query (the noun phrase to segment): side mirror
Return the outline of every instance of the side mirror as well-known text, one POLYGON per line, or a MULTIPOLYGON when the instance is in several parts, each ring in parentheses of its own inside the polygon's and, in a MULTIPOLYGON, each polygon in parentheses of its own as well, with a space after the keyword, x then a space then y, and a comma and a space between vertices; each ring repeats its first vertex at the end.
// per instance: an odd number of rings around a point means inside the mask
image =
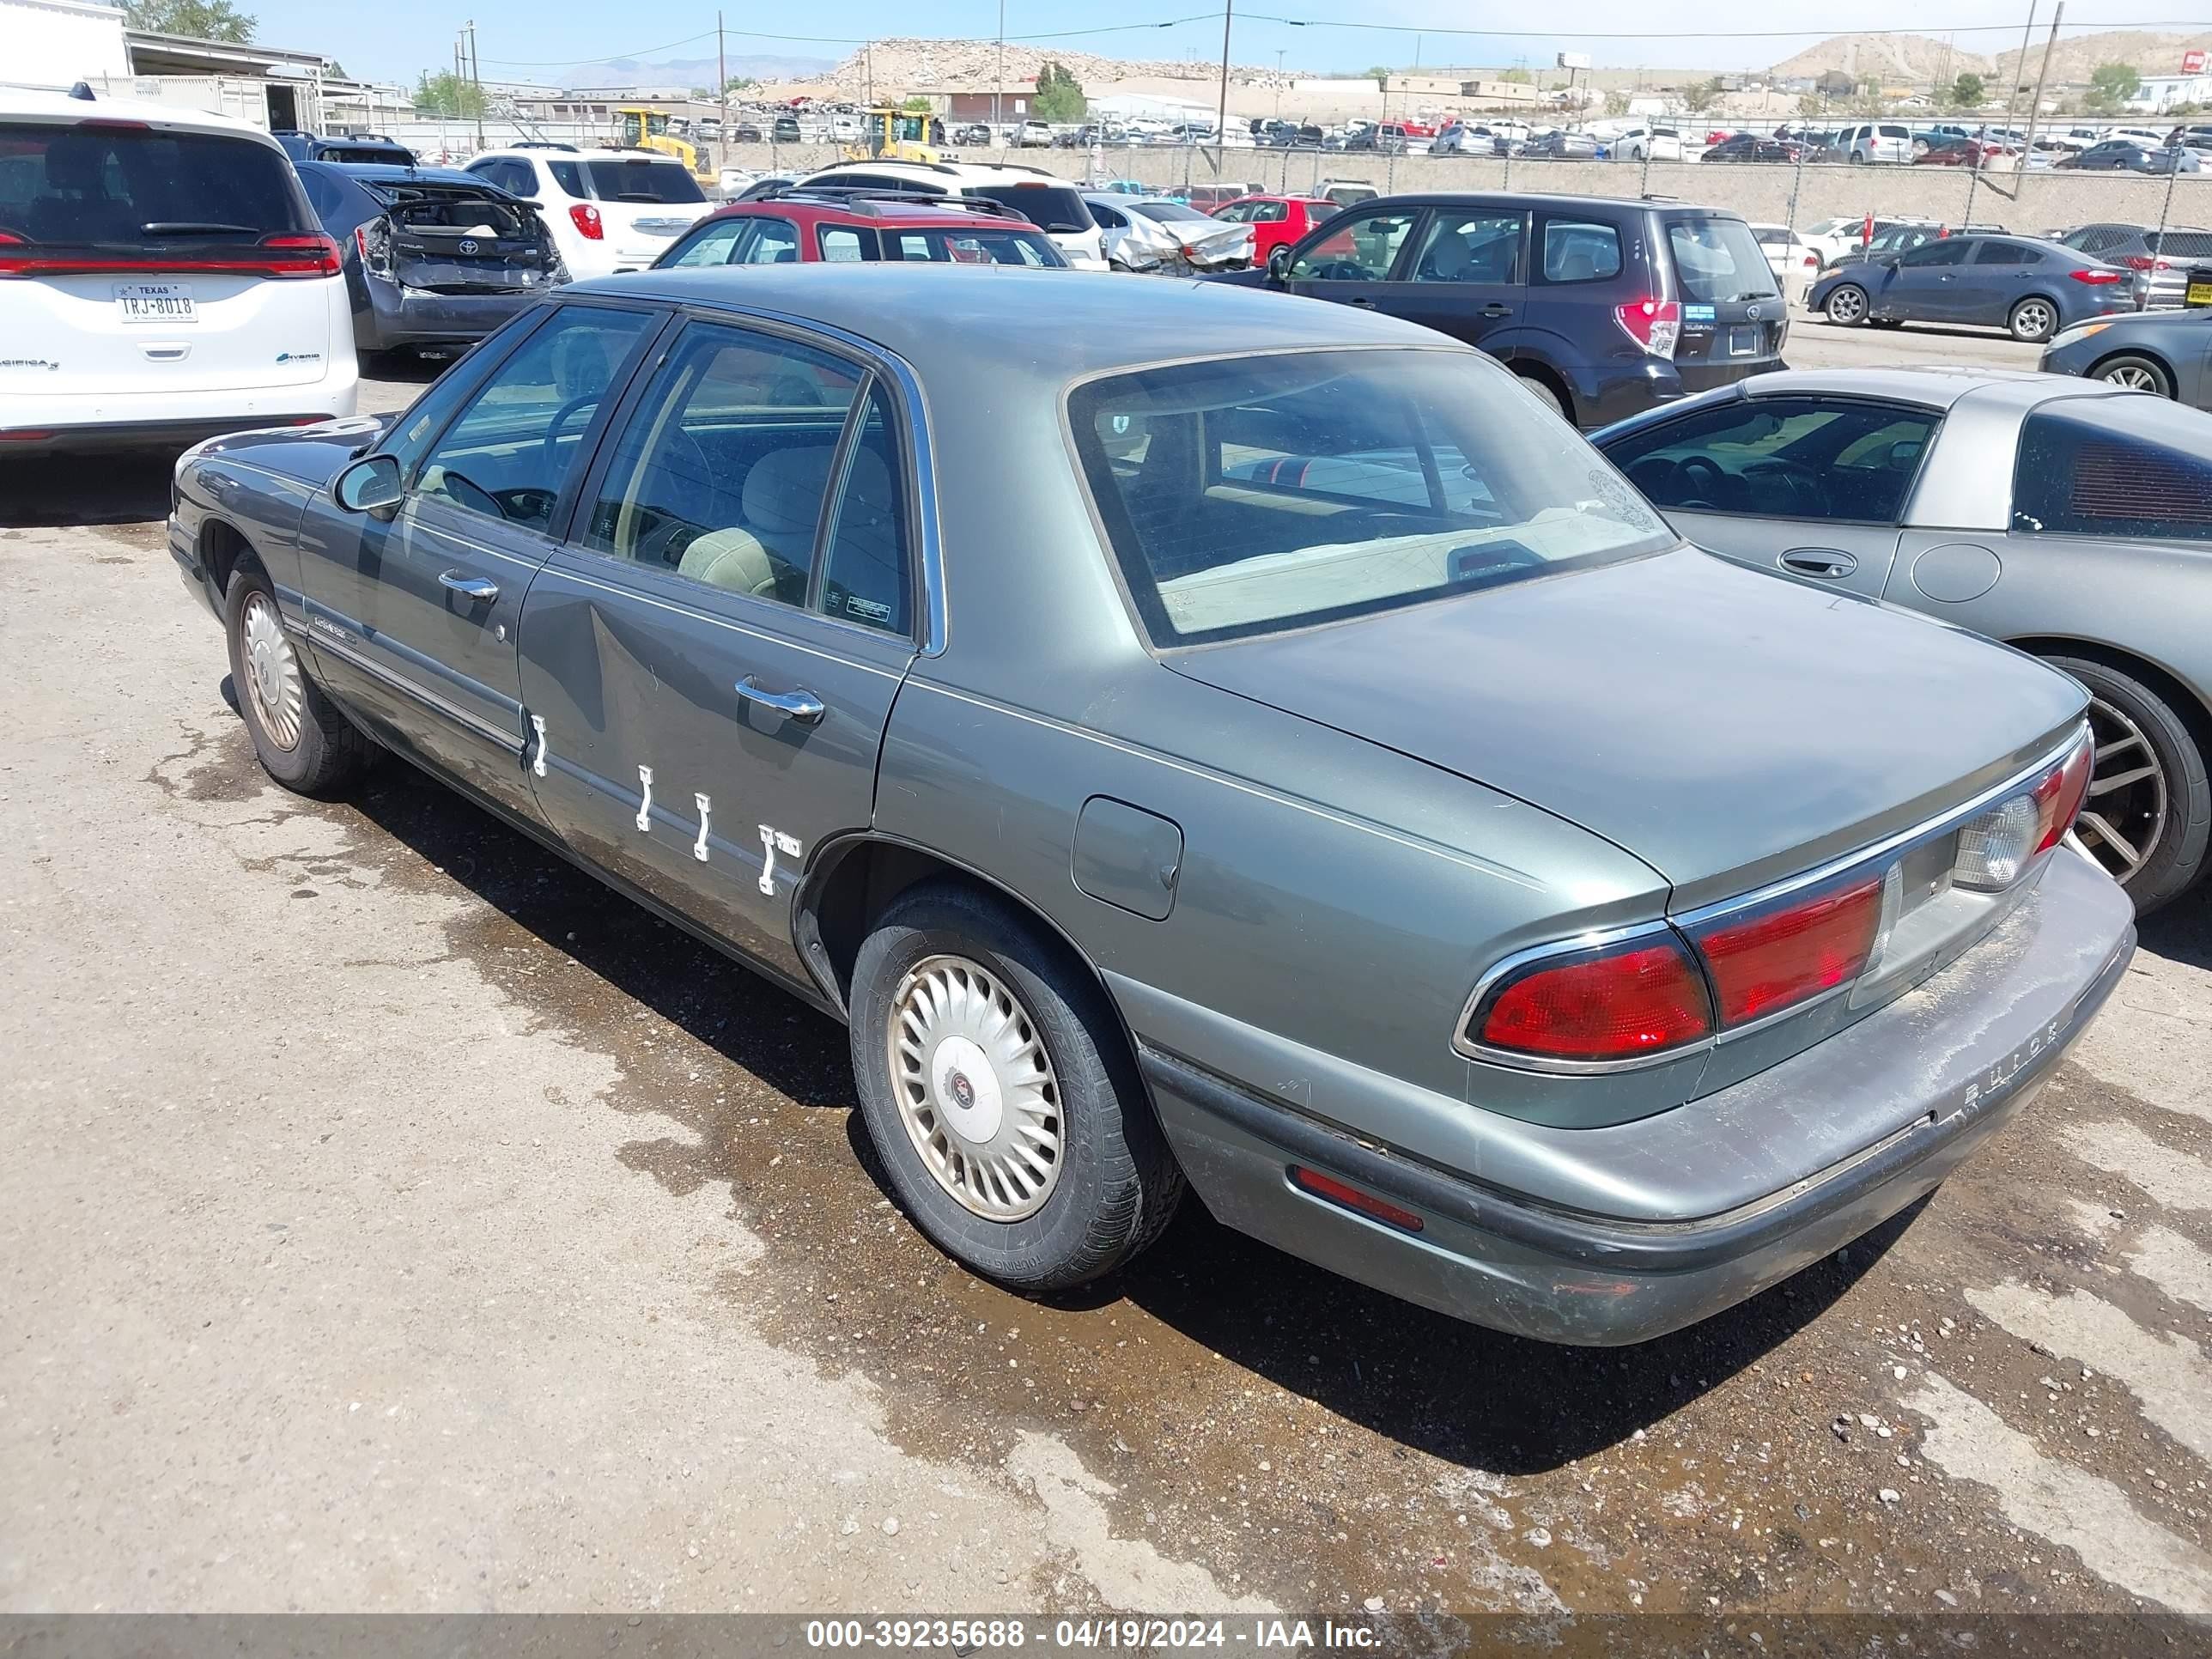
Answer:
POLYGON ((1291 246, 1286 244, 1278 244, 1269 253, 1267 270, 1269 281, 1279 283, 1286 280, 1291 265, 1292 253, 1291 246))
POLYGON ((375 453, 350 464, 337 475, 332 484, 332 497, 339 507, 349 512, 375 513, 398 507, 404 492, 403 475, 398 459, 387 453, 375 453))

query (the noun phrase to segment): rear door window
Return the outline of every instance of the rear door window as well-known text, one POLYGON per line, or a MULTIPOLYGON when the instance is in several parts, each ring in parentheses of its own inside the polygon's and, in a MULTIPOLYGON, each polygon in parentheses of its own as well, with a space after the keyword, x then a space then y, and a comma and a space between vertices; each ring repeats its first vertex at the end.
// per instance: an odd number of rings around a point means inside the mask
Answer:
POLYGON ((853 263, 872 259, 875 256, 873 233, 849 227, 823 224, 817 228, 817 253, 822 261, 831 263, 853 263))
POLYGON ((0 231, 17 243, 98 247, 153 264, 195 246, 247 247, 270 235, 295 235, 319 230, 287 155, 270 144, 222 134, 82 124, 0 123, 0 231))
POLYGON ((1668 224, 1668 242, 1682 298, 1692 302, 1709 304, 1774 297, 1778 292, 1770 264, 1744 222, 1734 219, 1674 220, 1668 224))
POLYGON ((2015 533, 2079 535, 2212 544, 2212 416, 2159 398, 2067 399, 2030 416, 2023 425, 2014 476, 2012 527, 2015 533))
POLYGON ((1596 222, 1546 218, 1540 222, 1541 280, 1548 285, 1563 285, 1603 280, 1618 276, 1624 266, 1620 235, 1616 226, 1596 222))
POLYGON ((703 226, 684 244, 674 258, 665 261, 669 268, 715 267, 731 263, 750 227, 750 221, 741 217, 715 222, 703 226))
POLYGON ((1979 265, 2021 266, 2040 263, 2044 257, 2040 250, 2024 243, 1998 240, 1984 240, 1974 246, 1973 264, 1979 265))
POLYGON ((1087 232, 1096 227, 1087 205, 1075 189, 1066 185, 1024 184, 1012 185, 994 183, 965 187, 964 194, 991 199, 1016 209, 1045 231, 1066 234, 1087 232))

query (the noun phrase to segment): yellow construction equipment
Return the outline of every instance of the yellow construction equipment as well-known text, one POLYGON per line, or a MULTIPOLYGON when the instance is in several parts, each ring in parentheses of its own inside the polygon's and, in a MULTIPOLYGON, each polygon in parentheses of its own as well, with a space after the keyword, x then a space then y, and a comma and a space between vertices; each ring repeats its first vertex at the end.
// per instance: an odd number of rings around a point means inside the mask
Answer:
POLYGON ((874 160, 933 163, 943 159, 940 151, 945 142, 942 119, 932 114, 913 112, 887 106, 877 106, 864 111, 861 139, 844 150, 848 160, 862 161, 874 160))
POLYGON ((683 162, 688 171, 702 182, 714 182, 719 178, 710 152, 703 146, 696 146, 671 132, 671 113, 647 106, 618 106, 613 112, 616 141, 621 148, 649 150, 673 157, 683 162))

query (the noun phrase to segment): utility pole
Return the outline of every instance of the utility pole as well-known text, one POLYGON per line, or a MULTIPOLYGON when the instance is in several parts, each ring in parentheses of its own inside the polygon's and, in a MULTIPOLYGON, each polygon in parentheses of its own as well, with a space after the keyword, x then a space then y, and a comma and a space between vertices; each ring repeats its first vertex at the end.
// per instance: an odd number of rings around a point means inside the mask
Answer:
POLYGON ((1230 68, 1231 25, 1233 19, 1233 0, 1224 0, 1224 38, 1216 128, 1217 174, 1225 164, 1225 137, 1226 100, 1230 68))
MULTIPOLYGON (((2017 100, 2020 75, 2025 70, 2025 59, 2033 26, 2038 0, 2031 0, 2027 18, 2023 29, 2022 41, 2014 71, 2009 82, 2003 130, 2009 132, 2017 100)), ((1977 167, 1969 169, 1970 180, 1961 225, 1971 225, 1974 198, 1983 168, 1977 167)), ((2022 163, 2024 169, 2027 158, 2023 155, 2022 163)))
POLYGON ((1005 0, 1000 0, 992 120, 994 129, 993 143, 998 143, 1002 119, 1002 102, 1005 32, 1005 0))
POLYGON ((479 151, 486 148, 483 122, 483 100, 475 27, 472 19, 465 22, 471 81, 474 92, 477 146, 479 151))
MULTIPOLYGON (((2065 8, 2065 0, 2059 0, 2051 22, 2027 118, 2020 165, 2024 179, 2032 155, 2035 133, 2051 58, 2065 8)), ((2024 71, 2024 55, 2021 66, 2024 71)))
POLYGON ((717 15, 718 67, 718 88, 720 113, 719 140, 725 146, 729 143, 730 118, 727 74, 723 12, 718 9, 717 15))

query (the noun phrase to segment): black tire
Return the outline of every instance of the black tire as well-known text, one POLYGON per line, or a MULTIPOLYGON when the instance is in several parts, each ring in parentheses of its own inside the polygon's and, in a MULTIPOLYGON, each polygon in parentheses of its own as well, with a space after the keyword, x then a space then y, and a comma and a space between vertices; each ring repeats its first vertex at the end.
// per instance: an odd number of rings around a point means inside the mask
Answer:
POLYGON ((2040 296, 2031 295, 2015 303, 2008 316, 2007 327, 2013 338, 2024 343, 2041 344, 2054 337, 2060 327, 2058 308, 2055 303, 2040 296))
POLYGON ((1843 326, 1863 326, 1868 320, 1871 311, 1870 298, 1867 291, 1856 283, 1844 282, 1830 291, 1823 303, 1822 311, 1831 323, 1843 326), (1844 315, 1838 315, 1839 298, 1845 312, 1844 315))
POLYGON ((2172 380, 2164 364, 2148 356, 2137 353, 2122 353, 2099 363, 2089 376, 2101 381, 2119 384, 2124 375, 2140 375, 2147 383, 2134 387, 2169 399, 2175 396, 2172 380))
POLYGON ((1525 387, 1564 419, 1572 424, 1574 419, 1571 408, 1563 394, 1547 380, 1532 374, 1518 374, 1517 378, 1521 379, 1525 387))
POLYGON ((888 907, 857 952, 850 1003, 851 1052, 863 1120, 903 1210, 933 1244, 980 1274, 1024 1292, 1053 1291, 1083 1285, 1126 1263, 1154 1240, 1174 1214, 1184 1183, 1157 1121, 1115 1012, 1097 984, 1043 928, 994 896, 966 884, 934 881, 909 889, 888 907), (908 971, 930 957, 964 957, 994 975, 1017 997, 1051 1061, 1060 1108, 1061 1167, 1042 1207, 1019 1220, 996 1220, 974 1213, 942 1186, 915 1147, 896 1096, 890 1048, 894 1000, 908 971))
POLYGON ((273 589, 258 565, 242 564, 233 573, 225 595, 224 617, 233 684, 240 714, 261 765, 272 779, 293 793, 319 797, 339 793, 364 769, 374 754, 372 745, 348 720, 307 674, 303 659, 297 659, 301 699, 296 737, 289 746, 271 734, 255 691, 243 639, 249 605, 258 594, 266 605, 275 606, 273 589))
MULTIPOLYGON (((2136 871, 2123 881, 2140 915, 2147 915, 2183 895, 2206 873, 2208 842, 2212 841, 2212 784, 2209 784, 2204 754, 2190 726, 2160 694, 2125 672, 2095 661, 2055 654, 2045 660, 2079 680, 2095 698, 2107 704, 2140 729, 2166 781, 2166 820, 2136 871)), ((2092 796, 2087 810, 2098 811, 2101 803, 2092 796)), ((2112 868, 2110 856, 2100 856, 2100 862, 2112 868)))

